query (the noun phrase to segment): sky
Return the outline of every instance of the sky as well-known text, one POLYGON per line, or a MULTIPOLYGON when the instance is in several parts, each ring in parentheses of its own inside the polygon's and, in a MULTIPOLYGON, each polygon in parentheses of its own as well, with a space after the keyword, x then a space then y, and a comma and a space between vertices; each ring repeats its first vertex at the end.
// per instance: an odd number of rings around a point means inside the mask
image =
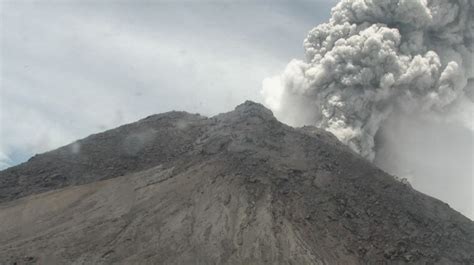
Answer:
MULTIPOLYGON (((220 1, 194 0, 152 1, 76 0, 0 0, 0 169, 24 162, 33 155, 51 150, 92 134, 132 122, 153 114, 174 110, 181 110, 210 116, 230 110, 247 99, 263 103, 261 92, 263 80, 281 73, 290 60, 304 57, 303 39, 311 28, 329 19, 331 8, 338 0, 285 0, 281 1, 247 0, 224 0, 220 1)), ((433 183, 432 179, 411 183, 421 191, 444 200, 474 217, 472 187, 474 183, 451 180, 451 187, 442 175, 433 183)), ((392 144, 401 150, 398 156, 406 157, 403 146, 414 146, 408 137, 404 142, 392 144)), ((419 137, 418 145, 431 146, 438 140, 422 141, 425 137, 419 137)), ((416 161, 417 153, 412 153, 410 161, 416 161)), ((436 167, 429 167, 432 172, 439 171, 436 167)), ((472 150, 464 146, 466 150, 472 154, 472 150)), ((463 142, 457 145, 462 149, 463 142)))
POLYGON ((334 1, 90 1, 52 1, 0 0, 1 23, 0 136, 0 167, 5 168, 25 161, 34 154, 47 151, 89 135, 146 117, 152 114, 175 110, 212 115, 230 110, 247 99, 262 102, 260 91, 263 78, 279 73, 290 59, 303 56, 302 41, 309 29, 329 18, 334 1))

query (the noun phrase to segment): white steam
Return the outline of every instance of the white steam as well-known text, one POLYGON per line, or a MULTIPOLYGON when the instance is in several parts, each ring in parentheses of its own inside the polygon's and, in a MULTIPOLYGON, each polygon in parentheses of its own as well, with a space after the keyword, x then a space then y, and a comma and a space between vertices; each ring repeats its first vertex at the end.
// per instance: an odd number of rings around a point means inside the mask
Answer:
POLYGON ((371 161, 375 158, 375 135, 387 120, 395 113, 409 113, 414 112, 432 115, 444 114, 454 108, 458 101, 466 101, 465 93, 470 94, 468 83, 474 79, 473 61, 474 9, 472 0, 342 0, 332 11, 332 16, 329 22, 318 26, 310 31, 304 42, 306 61, 292 60, 281 75, 264 80, 262 93, 266 103, 281 120, 293 125, 314 124, 333 133, 342 141, 371 161))

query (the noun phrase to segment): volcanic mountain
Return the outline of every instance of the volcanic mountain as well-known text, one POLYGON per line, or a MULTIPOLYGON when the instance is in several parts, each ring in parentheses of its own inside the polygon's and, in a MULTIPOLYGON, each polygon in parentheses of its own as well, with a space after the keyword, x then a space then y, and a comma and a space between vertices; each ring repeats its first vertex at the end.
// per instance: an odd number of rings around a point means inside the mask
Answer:
POLYGON ((349 149, 330 134, 314 127, 292 128, 277 121, 269 110, 254 102, 245 102, 233 111, 209 118, 184 112, 172 112, 151 116, 137 122, 85 138, 53 151, 34 156, 27 162, 0 172, 0 264, 389 264, 474 264, 474 223, 442 202, 412 189, 409 184, 398 181, 349 149))

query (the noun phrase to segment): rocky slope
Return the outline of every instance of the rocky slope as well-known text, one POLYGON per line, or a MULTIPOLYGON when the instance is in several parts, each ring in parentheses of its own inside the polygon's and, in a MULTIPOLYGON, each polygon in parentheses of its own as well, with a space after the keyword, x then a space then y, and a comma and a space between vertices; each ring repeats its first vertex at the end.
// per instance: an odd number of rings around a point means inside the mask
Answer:
POLYGON ((474 223, 440 201, 420 193, 399 182, 349 150, 330 134, 311 127, 295 129, 278 122, 269 110, 256 103, 246 102, 233 111, 210 118, 181 112, 173 112, 152 116, 138 122, 85 138, 65 147, 34 157, 24 164, 0 172, 0 264, 286 264, 474 264, 474 223))

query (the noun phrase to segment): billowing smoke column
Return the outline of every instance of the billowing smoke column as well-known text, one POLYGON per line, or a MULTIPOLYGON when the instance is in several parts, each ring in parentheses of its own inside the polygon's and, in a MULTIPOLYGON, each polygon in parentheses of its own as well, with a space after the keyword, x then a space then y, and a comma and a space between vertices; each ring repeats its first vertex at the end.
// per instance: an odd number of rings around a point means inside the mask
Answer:
POLYGON ((466 98, 465 94, 471 93, 474 76, 473 58, 474 12, 474 0, 342 0, 332 11, 330 21, 311 30, 304 42, 306 61, 294 60, 289 63, 282 75, 264 80, 262 93, 266 103, 281 120, 293 125, 313 124, 331 132, 357 152, 369 159, 374 159, 374 139, 383 122, 390 118, 395 112, 428 112, 436 115, 445 111, 466 98))

